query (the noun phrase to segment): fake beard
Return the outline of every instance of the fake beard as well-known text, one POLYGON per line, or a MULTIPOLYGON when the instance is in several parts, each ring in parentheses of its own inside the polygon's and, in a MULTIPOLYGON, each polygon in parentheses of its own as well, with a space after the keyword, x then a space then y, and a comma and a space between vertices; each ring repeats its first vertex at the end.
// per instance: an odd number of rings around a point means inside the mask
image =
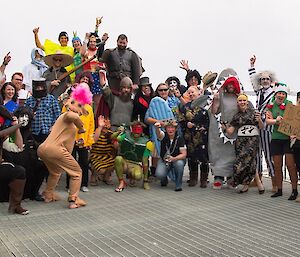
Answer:
POLYGON ((40 99, 46 96, 47 95, 47 91, 45 90, 33 90, 33 97, 37 99, 40 99))
POLYGON ((129 102, 131 99, 131 94, 129 93, 123 93, 119 96, 121 100, 121 101, 125 102, 129 102))

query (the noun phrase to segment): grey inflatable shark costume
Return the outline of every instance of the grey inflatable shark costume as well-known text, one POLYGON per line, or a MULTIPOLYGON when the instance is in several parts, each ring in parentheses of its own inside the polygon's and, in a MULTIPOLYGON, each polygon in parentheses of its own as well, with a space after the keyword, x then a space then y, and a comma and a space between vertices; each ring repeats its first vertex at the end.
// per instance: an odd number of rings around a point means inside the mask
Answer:
MULTIPOLYGON (((240 87, 238 91, 243 91, 242 86, 240 82, 236 72, 232 69, 229 68, 222 71, 219 76, 216 84, 216 88, 219 92, 219 105, 216 113, 212 113, 212 107, 209 112, 210 120, 208 146, 209 159, 211 166, 212 172, 214 176, 227 177, 231 177, 233 173, 233 166, 235 159, 235 155, 234 142, 237 134, 233 134, 231 137, 227 137, 223 132, 221 128, 221 121, 230 123, 233 117, 238 111, 237 102, 237 94, 227 93, 224 89, 224 85, 227 80, 233 77, 237 80, 240 87)), ((215 98, 213 105, 218 104, 215 98)))

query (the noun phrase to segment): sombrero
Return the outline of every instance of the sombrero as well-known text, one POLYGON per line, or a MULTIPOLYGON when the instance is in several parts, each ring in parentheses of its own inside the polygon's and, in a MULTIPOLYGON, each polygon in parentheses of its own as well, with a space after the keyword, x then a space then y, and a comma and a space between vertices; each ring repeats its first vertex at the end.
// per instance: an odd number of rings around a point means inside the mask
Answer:
POLYGON ((53 58, 62 59, 61 66, 61 67, 65 67, 68 66, 74 62, 73 57, 67 54, 64 54, 58 51, 58 52, 54 53, 56 54, 51 54, 44 57, 44 60, 46 64, 50 67, 53 67, 54 62, 53 58))

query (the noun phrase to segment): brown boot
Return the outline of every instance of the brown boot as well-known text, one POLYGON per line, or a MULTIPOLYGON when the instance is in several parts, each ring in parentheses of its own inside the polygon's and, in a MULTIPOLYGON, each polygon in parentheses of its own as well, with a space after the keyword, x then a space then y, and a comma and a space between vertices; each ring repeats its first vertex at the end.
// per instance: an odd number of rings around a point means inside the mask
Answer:
POLYGON ((203 188, 207 188, 207 182, 209 171, 209 167, 208 163, 201 163, 200 168, 200 187, 203 188))
POLYGON ((191 171, 190 174, 189 186, 192 187, 197 185, 198 181, 198 170, 196 171, 191 171))
POLYGON ((200 176, 200 188, 207 188, 207 182, 208 176, 208 172, 205 172, 201 171, 200 176))
POLYGON ((25 188, 26 179, 16 179, 9 183, 10 192, 9 199, 9 212, 23 215, 27 215, 29 212, 29 211, 21 207, 21 201, 23 196, 24 186, 25 188))

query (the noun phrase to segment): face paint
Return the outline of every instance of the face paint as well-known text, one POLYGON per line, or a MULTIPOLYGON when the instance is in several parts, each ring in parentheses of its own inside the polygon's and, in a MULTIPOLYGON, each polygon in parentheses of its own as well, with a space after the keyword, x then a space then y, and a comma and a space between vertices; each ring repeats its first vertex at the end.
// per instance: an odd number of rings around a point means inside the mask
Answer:
POLYGON ((141 125, 133 125, 131 128, 132 133, 135 134, 142 134, 143 133, 143 129, 141 125))
POLYGON ((22 127, 26 127, 27 126, 29 122, 29 118, 28 114, 24 114, 24 115, 19 117, 18 119, 18 123, 23 125, 22 126, 22 127))
POLYGON ((172 87, 177 87, 178 85, 176 81, 175 80, 171 80, 169 83, 169 86, 172 87))

